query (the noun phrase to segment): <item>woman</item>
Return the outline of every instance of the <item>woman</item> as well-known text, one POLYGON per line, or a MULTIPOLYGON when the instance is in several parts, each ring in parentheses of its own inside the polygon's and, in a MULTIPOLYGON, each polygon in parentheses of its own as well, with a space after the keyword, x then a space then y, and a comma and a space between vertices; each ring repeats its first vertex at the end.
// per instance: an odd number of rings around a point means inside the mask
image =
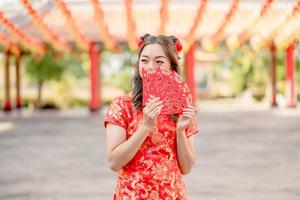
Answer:
POLYGON ((154 71, 156 67, 160 67, 162 71, 169 72, 173 70, 178 71, 178 53, 175 46, 180 42, 173 36, 163 36, 165 35, 154 36, 147 34, 141 37, 135 74, 133 78, 134 86, 133 91, 129 95, 120 97, 113 101, 104 118, 104 126, 106 127, 107 147, 107 157, 110 168, 114 171, 118 173, 117 187, 115 192, 114 199, 128 200, 153 199, 178 199, 183 200, 188 198, 182 176, 190 172, 195 160, 194 134, 198 132, 197 127, 196 119, 197 107, 190 105, 185 108, 180 116, 172 115, 160 115, 160 112, 163 107, 163 102, 157 97, 152 97, 144 107, 142 107, 142 86, 141 69, 143 68, 149 71, 154 71))

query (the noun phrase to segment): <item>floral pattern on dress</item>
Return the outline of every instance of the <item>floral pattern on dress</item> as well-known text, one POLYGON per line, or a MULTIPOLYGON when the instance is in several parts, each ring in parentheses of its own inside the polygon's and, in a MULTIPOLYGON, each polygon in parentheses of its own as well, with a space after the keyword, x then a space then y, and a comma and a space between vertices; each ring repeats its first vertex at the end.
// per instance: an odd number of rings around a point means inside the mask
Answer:
MULTIPOLYGON (((156 200, 160 199, 169 200, 186 200, 187 196, 186 189, 177 159, 176 144, 176 124, 170 116, 164 115, 158 115, 157 127, 151 130, 149 134, 132 160, 118 172, 118 178, 114 199, 119 200, 156 200)), ((106 113, 104 119, 104 126, 106 127, 109 122, 124 128, 126 131, 126 140, 134 134, 142 120, 143 115, 141 111, 133 107, 130 95, 119 97, 113 101, 106 113)), ((186 130, 186 136, 188 137, 198 132, 198 127, 195 120, 186 130)))

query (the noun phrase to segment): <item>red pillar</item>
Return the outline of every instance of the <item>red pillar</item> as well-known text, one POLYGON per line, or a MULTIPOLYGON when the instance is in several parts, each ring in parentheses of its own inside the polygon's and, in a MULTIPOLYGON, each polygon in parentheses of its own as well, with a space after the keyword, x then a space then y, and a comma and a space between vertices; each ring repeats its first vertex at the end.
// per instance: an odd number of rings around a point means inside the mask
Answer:
POLYGON ((277 107, 277 101, 276 97, 277 93, 276 80, 276 47, 274 43, 272 43, 270 48, 271 56, 270 71, 271 81, 272 95, 271 106, 273 107, 277 107))
POLYGON ((189 87, 193 98, 193 102, 195 103, 196 97, 195 77, 194 75, 195 61, 194 53, 195 51, 195 44, 192 44, 190 48, 186 54, 185 60, 186 58, 185 73, 185 77, 187 84, 189 87))
POLYGON ((4 111, 8 112, 11 111, 11 107, 10 92, 10 80, 9 63, 10 53, 11 52, 7 51, 5 53, 5 63, 4 70, 5 92, 5 100, 4 111))
POLYGON ((16 63, 15 63, 16 65, 16 108, 21 108, 21 102, 20 81, 20 55, 16 55, 16 61, 15 59, 16 63))
POLYGON ((297 99, 296 101, 295 86, 295 77, 294 73, 295 69, 294 63, 295 65, 295 53, 294 55, 295 46, 294 44, 290 44, 286 50, 286 88, 285 86, 286 93, 285 91, 287 102, 287 106, 291 108, 294 107, 296 107, 297 99))
POLYGON ((96 111, 100 108, 101 103, 100 90, 100 75, 99 77, 100 66, 99 59, 100 51, 97 46, 93 41, 89 46, 90 67, 90 79, 91 97, 89 107, 91 112, 96 111))

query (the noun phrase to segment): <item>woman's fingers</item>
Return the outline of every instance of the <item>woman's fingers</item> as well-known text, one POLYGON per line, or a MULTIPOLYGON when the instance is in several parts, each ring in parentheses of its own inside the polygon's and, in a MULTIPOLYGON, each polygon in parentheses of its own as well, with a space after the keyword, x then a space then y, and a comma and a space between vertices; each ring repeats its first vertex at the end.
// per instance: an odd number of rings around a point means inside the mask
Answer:
POLYGON ((152 103, 152 102, 159 101, 160 98, 159 97, 155 97, 151 96, 148 100, 146 104, 146 106, 152 103))
POLYGON ((190 118, 194 118, 197 114, 197 107, 191 105, 183 109, 183 116, 190 118))
POLYGON ((187 112, 183 112, 183 116, 186 117, 190 118, 191 120, 194 116, 194 113, 187 112))
POLYGON ((198 108, 196 106, 192 105, 188 105, 186 108, 197 110, 198 108))
POLYGON ((149 111, 151 111, 158 107, 159 106, 163 105, 163 101, 156 101, 158 102, 154 102, 149 106, 148 110, 149 108, 149 111))
POLYGON ((151 95, 151 97, 149 97, 153 99, 150 99, 149 100, 146 106, 145 107, 146 110, 150 112, 155 108, 158 106, 162 105, 163 104, 163 100, 162 102, 159 97, 155 97, 154 99, 151 95))
POLYGON ((143 110, 143 114, 145 122, 146 125, 147 123, 147 126, 151 127, 155 126, 156 123, 155 122, 156 117, 159 115, 163 106, 163 102, 159 100, 161 99, 157 97, 156 98, 150 97, 146 105, 143 110))
POLYGON ((163 105, 161 105, 153 109, 149 115, 152 119, 153 119, 160 114, 161 111, 163 107, 163 105))
POLYGON ((163 106, 163 102, 162 100, 161 102, 159 97, 156 97, 150 96, 149 100, 147 104, 143 110, 143 111, 145 115, 146 116, 152 119, 153 119, 160 113, 163 106))
POLYGON ((149 99, 145 107, 144 108, 144 109, 149 110, 150 107, 154 104, 158 102, 159 102, 159 97, 155 97, 157 98, 149 99))
POLYGON ((153 111, 159 107, 163 106, 164 105, 160 102, 158 102, 154 104, 150 107, 144 109, 144 113, 149 114, 153 112, 153 111))
POLYGON ((195 113, 195 116, 197 114, 197 110, 198 108, 194 106, 190 105, 192 106, 189 106, 183 109, 184 112, 187 111, 195 113))
POLYGON ((194 114, 195 116, 197 112, 197 111, 193 109, 189 108, 185 108, 184 110, 183 108, 183 112, 189 112, 194 114))
POLYGON ((146 103, 146 106, 145 107, 149 106, 148 107, 153 103, 158 101, 161 99, 158 97, 150 97, 146 103))
POLYGON ((195 110, 191 108, 185 108, 184 107, 183 112, 191 112, 196 113, 196 110, 195 110))

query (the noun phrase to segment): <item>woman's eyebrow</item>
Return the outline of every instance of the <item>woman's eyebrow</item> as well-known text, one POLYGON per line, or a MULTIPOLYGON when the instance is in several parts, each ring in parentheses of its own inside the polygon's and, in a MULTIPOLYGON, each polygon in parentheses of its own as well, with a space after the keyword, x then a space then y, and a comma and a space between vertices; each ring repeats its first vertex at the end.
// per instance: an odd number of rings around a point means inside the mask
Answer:
MULTIPOLYGON (((165 58, 167 57, 161 56, 155 56, 155 58, 165 58)), ((150 57, 146 55, 142 55, 142 57, 144 57, 148 58, 150 57)))
POLYGON ((166 58, 163 56, 157 56, 154 58, 166 58))

